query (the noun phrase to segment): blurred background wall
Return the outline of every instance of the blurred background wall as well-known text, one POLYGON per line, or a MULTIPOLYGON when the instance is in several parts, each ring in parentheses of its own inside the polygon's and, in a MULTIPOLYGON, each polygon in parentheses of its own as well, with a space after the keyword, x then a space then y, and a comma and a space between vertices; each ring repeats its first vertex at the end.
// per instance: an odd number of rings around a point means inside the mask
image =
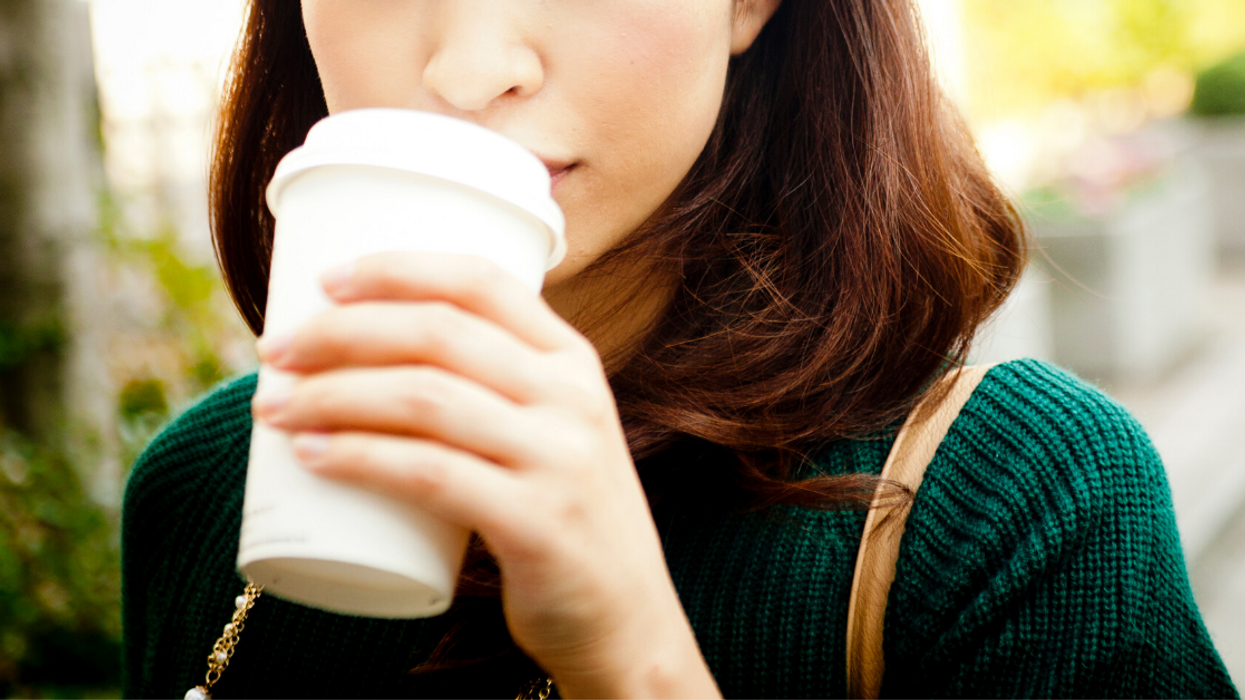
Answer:
MULTIPOLYGON (((128 466, 159 426, 213 384, 254 365, 251 340, 221 288, 209 245, 205 180, 213 108, 243 13, 242 0, 6 0, 0 4, 0 696, 97 696, 118 694, 119 628, 117 554, 118 505, 128 466)), ((1198 602, 1238 683, 1245 679, 1245 288, 1245 0, 919 0, 942 81, 972 125, 984 155, 999 179, 1020 201, 1036 235, 1031 272, 977 346, 981 362, 1028 356, 1059 362, 1104 387, 1140 416, 1166 461, 1198 602)))

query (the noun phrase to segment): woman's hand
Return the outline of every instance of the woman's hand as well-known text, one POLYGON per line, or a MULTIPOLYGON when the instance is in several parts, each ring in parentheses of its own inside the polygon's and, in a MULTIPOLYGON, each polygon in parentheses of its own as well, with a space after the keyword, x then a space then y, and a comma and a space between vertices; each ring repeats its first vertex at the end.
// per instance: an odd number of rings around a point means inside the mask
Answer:
POLYGON ((379 491, 478 532, 500 564, 506 620, 514 640, 552 675, 564 696, 716 696, 719 692, 704 662, 675 591, 599 357, 591 343, 516 280, 484 260, 465 256, 391 253, 366 258, 325 276, 325 288, 338 304, 288 338, 262 338, 259 353, 265 363, 303 376, 289 396, 256 396, 255 413, 273 426, 295 433, 295 449, 309 468, 324 476, 379 491))

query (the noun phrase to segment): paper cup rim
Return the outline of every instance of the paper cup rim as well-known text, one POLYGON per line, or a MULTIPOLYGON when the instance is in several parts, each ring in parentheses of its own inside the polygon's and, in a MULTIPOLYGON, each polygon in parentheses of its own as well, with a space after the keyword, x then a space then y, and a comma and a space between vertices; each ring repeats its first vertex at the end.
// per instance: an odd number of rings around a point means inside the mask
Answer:
POLYGON ((312 127, 304 145, 294 149, 281 160, 266 190, 266 203, 274 216, 279 216, 280 201, 285 188, 300 176, 312 170, 336 166, 363 166, 418 175, 477 190, 518 208, 544 224, 552 240, 546 269, 553 269, 566 256, 565 217, 550 193, 551 183, 547 168, 534 154, 501 134, 469 122, 432 113, 400 109, 362 109, 344 112, 328 117, 312 127), (398 138, 381 150, 374 139, 354 137, 358 132, 353 123, 369 121, 390 131, 409 132, 421 126, 436 128, 443 138, 432 144, 398 138), (524 181, 498 176, 493 168, 499 158, 510 163, 514 169, 525 169, 533 175, 524 181), (343 128, 352 124, 350 132, 343 128))

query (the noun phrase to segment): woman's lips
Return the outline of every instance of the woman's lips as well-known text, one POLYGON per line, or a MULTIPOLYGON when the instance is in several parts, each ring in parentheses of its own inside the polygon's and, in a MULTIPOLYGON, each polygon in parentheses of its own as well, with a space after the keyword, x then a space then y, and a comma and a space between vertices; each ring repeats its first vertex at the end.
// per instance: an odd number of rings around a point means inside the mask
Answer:
POLYGON ((551 187, 553 191, 557 190, 560 184, 566 177, 579 163, 568 161, 552 161, 542 159, 549 172, 551 180, 551 187))

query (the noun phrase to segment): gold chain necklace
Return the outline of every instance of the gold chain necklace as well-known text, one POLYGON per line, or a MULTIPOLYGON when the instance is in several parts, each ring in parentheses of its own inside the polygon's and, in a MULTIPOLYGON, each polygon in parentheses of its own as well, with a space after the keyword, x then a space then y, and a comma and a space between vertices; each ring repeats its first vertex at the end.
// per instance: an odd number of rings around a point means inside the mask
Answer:
MULTIPOLYGON (((243 594, 235 598, 235 610, 231 621, 225 626, 222 636, 216 640, 211 653, 207 658, 208 666, 204 684, 193 688, 186 692, 183 700, 211 700, 211 689, 219 680, 233 656, 248 614, 262 593, 262 587, 248 581, 243 594)), ((516 697, 516 700, 547 700, 551 695, 554 685, 552 678, 547 677, 531 681, 516 697)))
POLYGON ((554 684, 552 678, 547 677, 543 679, 535 679, 522 689, 514 700, 548 700, 551 694, 554 684))
POLYGON ((211 654, 207 657, 208 667, 204 684, 193 688, 186 692, 183 700, 211 700, 211 688, 216 684, 229 664, 239 640, 248 613, 262 593, 262 587, 248 581, 243 594, 235 599, 235 610, 231 621, 225 626, 222 636, 216 640, 211 654))

